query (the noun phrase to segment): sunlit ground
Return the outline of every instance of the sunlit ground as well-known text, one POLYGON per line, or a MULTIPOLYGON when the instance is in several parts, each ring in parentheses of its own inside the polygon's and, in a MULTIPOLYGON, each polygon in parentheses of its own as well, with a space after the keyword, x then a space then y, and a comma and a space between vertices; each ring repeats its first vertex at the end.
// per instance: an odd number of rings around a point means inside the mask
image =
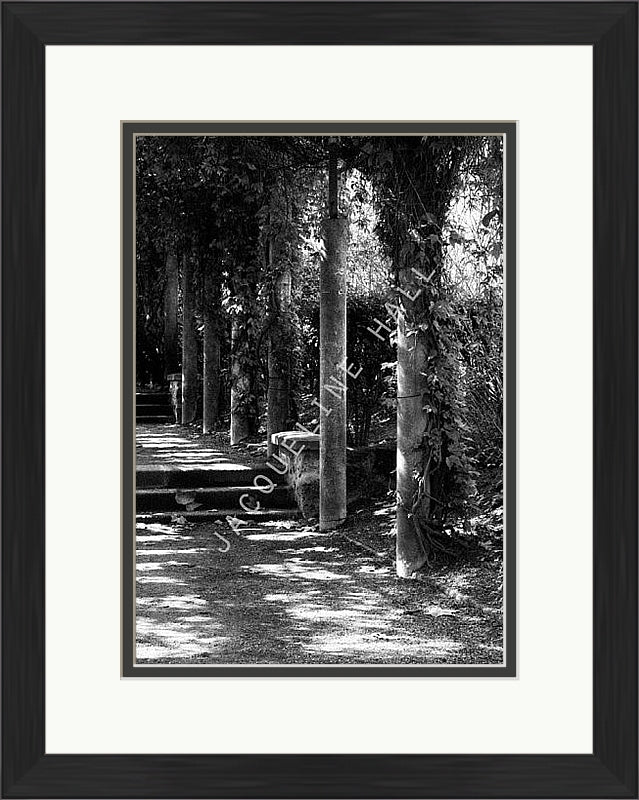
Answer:
POLYGON ((163 467, 209 469, 218 470, 226 468, 235 470, 243 468, 250 469, 249 465, 233 462, 223 448, 207 446, 207 437, 197 437, 180 426, 171 424, 137 424, 136 429, 136 462, 138 466, 152 466, 157 469, 163 467))
POLYGON ((502 663, 502 621, 500 596, 494 585, 494 572, 480 563, 438 573, 428 583, 397 581, 390 563, 357 549, 345 549, 343 540, 294 522, 252 524, 238 537, 223 523, 197 525, 139 524, 137 532, 137 659, 139 663, 502 663), (223 553, 218 532, 231 542, 230 551, 223 553))

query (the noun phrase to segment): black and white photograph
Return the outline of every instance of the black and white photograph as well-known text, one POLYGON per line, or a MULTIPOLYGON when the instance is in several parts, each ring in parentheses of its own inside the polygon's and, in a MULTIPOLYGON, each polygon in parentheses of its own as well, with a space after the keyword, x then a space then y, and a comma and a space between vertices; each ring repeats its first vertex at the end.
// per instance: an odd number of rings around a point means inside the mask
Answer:
POLYGON ((132 663, 137 667, 274 666, 381 667, 470 668, 506 667, 506 636, 514 636, 514 576, 505 553, 514 546, 514 517, 505 513, 514 471, 507 410, 514 407, 514 373, 507 377, 505 352, 514 346, 514 322, 505 287, 515 274, 503 247, 513 221, 505 187, 505 152, 515 133, 423 126, 422 132, 329 132, 205 133, 183 127, 131 135, 133 174, 123 211, 134 219, 130 252, 133 321, 130 345, 134 393, 134 525, 129 541, 135 584, 124 589, 131 606, 132 663))

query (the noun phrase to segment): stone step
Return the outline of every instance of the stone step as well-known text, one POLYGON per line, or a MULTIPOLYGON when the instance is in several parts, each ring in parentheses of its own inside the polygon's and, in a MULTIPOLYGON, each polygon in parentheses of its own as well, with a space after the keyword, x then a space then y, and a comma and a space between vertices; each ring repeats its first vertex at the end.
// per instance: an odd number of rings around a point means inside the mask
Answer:
POLYGON ((262 522, 292 520, 299 520, 302 516, 297 509, 279 509, 255 512, 245 512, 235 508, 216 511, 211 510, 188 512, 157 512, 136 514, 136 523, 169 523, 177 517, 183 517, 187 522, 203 523, 221 520, 226 521, 227 517, 249 521, 262 522))
MULTIPOLYGON (((137 465, 136 470, 136 485, 137 489, 155 488, 190 489, 203 487, 220 486, 230 487, 239 486, 250 486, 257 477, 264 476, 276 484, 284 485, 286 481, 285 476, 280 476, 272 469, 265 465, 261 467, 254 468, 226 461, 222 461, 205 466, 199 467, 168 465, 137 465)), ((259 484, 266 484, 266 480, 260 480, 259 484)))
POLYGON ((136 490, 136 512, 169 511, 173 512, 188 511, 188 506, 198 504, 200 508, 193 508, 189 510, 216 510, 231 508, 241 511, 240 499, 245 495, 244 504, 248 509, 252 508, 256 501, 260 503, 260 508, 266 510, 295 508, 292 490, 287 486, 276 486, 270 494, 264 494, 249 486, 237 486, 233 487, 202 487, 194 489, 181 489, 157 488, 136 490))

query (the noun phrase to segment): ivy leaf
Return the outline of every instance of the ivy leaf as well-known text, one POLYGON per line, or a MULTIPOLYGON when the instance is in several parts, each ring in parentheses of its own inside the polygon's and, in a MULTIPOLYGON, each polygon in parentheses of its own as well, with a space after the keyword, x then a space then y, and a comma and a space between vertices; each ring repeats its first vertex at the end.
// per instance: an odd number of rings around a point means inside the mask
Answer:
POLYGON ((482 226, 487 227, 492 219, 499 213, 499 209, 494 209, 486 214, 481 221, 482 226))

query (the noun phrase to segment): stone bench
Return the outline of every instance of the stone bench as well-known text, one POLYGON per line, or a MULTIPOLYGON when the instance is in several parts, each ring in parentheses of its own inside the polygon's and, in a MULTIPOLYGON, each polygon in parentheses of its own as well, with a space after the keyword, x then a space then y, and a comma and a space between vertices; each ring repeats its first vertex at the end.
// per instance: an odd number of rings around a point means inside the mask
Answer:
MULTIPOLYGON (((273 448, 273 463, 278 471, 286 469, 287 482, 292 486, 296 502, 303 516, 308 520, 317 520, 319 515, 319 435, 296 430, 272 434, 271 441, 273 448)), ((347 502, 350 504, 363 497, 384 495, 387 491, 394 488, 395 445, 347 448, 347 502)))
POLYGON ((316 520, 319 516, 319 434, 313 434, 300 431, 285 431, 272 434, 271 441, 274 447, 274 455, 279 457, 280 462, 287 464, 287 481, 293 488, 295 500, 303 516, 308 520, 316 520))

